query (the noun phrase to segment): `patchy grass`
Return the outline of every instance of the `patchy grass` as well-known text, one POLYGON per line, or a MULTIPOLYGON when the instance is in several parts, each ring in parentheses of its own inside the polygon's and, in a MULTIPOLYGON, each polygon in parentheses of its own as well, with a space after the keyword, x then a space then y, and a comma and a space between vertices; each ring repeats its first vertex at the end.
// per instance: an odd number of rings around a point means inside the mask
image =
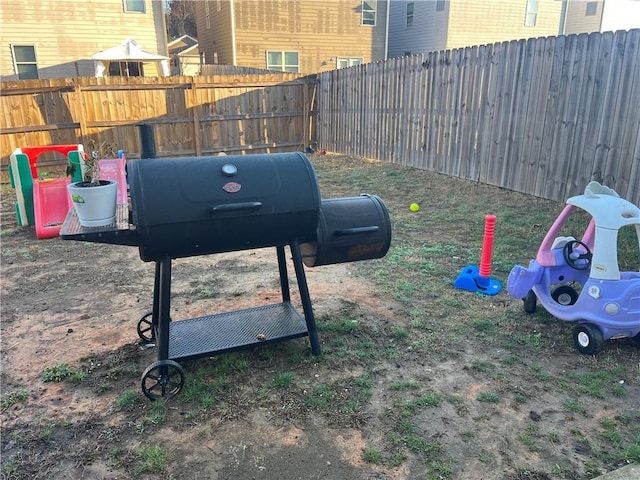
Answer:
POLYGON ((84 374, 80 371, 71 367, 65 363, 61 363, 52 366, 46 367, 42 374, 42 382, 59 382, 66 380, 72 383, 80 383, 84 377, 84 374))
POLYGON ((145 473, 154 474, 160 474, 164 472, 170 459, 169 454, 165 447, 157 445, 153 445, 151 446, 143 446, 137 449, 135 453, 139 461, 138 465, 135 469, 135 474, 140 475, 145 473))
POLYGON ((0 402, 0 408, 5 409, 25 401, 28 399, 29 395, 28 391, 25 389, 18 390, 6 393, 3 393, 2 398, 0 402))
MULTIPOLYGON (((588 479, 629 462, 640 463, 640 351, 624 339, 609 341, 598 358, 579 355, 571 343, 572 324, 555 319, 540 307, 533 315, 524 313, 521 300, 510 298, 504 290, 492 297, 453 288, 453 281, 463 268, 480 260, 485 214, 497 215, 491 276, 504 285, 513 264, 527 264, 563 205, 499 189, 388 164, 328 155, 314 158, 323 198, 378 194, 389 208, 393 227, 392 247, 384 258, 340 266, 307 270, 323 354, 311 356, 306 338, 246 351, 223 354, 181 362, 186 374, 184 390, 174 399, 150 403, 139 390, 140 374, 158 352, 136 345, 135 321, 151 300, 153 267, 115 247, 56 240, 42 242, 10 223, 12 203, 3 195, 2 260, 3 344, 16 349, 23 345, 23 328, 51 321, 45 330, 31 334, 34 348, 45 348, 48 342, 75 346, 93 342, 82 356, 69 347, 33 373, 28 391, 9 367, 2 372, 3 439, 2 475, 8 479, 71 478, 107 471, 120 478, 208 478, 213 470, 219 478, 295 478, 304 469, 326 470, 326 478, 410 478, 452 480, 472 471, 479 478, 527 479, 588 479), (115 338, 100 337, 101 327, 117 323, 115 338), (360 462, 357 470, 350 470, 346 455, 360 462), (83 264, 108 265, 88 273, 83 264), (419 202, 420 212, 410 212, 409 204, 419 202), (82 412, 75 399, 89 406, 82 412), (65 337, 72 320, 74 332, 65 337)), ((248 251, 230 259, 223 255, 182 261, 173 273, 176 321, 182 309, 200 314, 248 300, 272 301, 279 284, 268 279, 274 266, 262 267, 253 259, 262 254, 248 251)), ((640 270, 633 236, 623 231, 619 240, 619 255, 623 269, 640 270)), ((566 229, 582 228, 577 218, 566 229)), ((22 378, 31 374, 20 365, 22 378)))

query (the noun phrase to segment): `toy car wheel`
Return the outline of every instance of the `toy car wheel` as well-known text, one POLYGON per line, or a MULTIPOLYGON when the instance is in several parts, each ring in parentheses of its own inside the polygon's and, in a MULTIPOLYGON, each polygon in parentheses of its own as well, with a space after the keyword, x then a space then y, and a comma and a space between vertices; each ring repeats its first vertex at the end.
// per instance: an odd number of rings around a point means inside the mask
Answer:
POLYGON ((638 348, 640 348, 640 333, 639 333, 633 337, 630 338, 631 343, 637 347, 638 348))
POLYGON ((142 390, 145 396, 153 401, 163 398, 168 399, 173 397, 178 394, 182 390, 185 383, 185 374, 183 369, 177 362, 170 360, 160 360, 149 365, 142 375, 141 384, 142 390))
POLYGON ((574 344, 580 353, 588 355, 596 355, 602 350, 604 343, 602 332, 595 325, 589 324, 580 324, 575 327, 573 332, 574 344))
POLYGON ((574 305, 578 299, 579 295, 575 289, 567 285, 562 285, 553 290, 552 294, 551 292, 552 299, 561 305, 565 306, 574 305))
POLYGON ((524 304, 524 311, 527 313, 534 313, 536 310, 537 298, 533 290, 529 290, 526 296, 523 300, 524 304))

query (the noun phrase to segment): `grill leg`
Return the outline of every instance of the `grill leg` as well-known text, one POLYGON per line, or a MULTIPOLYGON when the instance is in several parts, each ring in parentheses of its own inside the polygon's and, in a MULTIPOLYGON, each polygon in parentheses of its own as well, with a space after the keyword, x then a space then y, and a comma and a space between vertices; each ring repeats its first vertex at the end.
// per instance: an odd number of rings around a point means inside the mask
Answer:
POLYGON ((285 251, 284 246, 277 246, 277 255, 282 295, 283 302, 290 302, 290 289, 289 285, 287 268, 286 263, 285 251))
POLYGON ((311 346, 312 355, 320 355, 321 351, 318 334, 316 326, 306 278, 304 270, 300 248, 298 242, 294 241, 290 246, 299 289, 303 306, 304 315, 306 323, 311 346))
POLYGON ((157 330, 159 322, 159 306, 160 298, 159 294, 160 286, 160 273, 161 271, 160 266, 161 262, 157 261, 155 263, 155 269, 153 297, 152 312, 152 327, 153 337, 157 339, 157 330))
POLYGON ((168 256, 157 263, 158 275, 157 273, 158 281, 158 325, 156 338, 158 351, 158 360, 167 360, 169 356, 170 299, 171 289, 171 260, 168 256))

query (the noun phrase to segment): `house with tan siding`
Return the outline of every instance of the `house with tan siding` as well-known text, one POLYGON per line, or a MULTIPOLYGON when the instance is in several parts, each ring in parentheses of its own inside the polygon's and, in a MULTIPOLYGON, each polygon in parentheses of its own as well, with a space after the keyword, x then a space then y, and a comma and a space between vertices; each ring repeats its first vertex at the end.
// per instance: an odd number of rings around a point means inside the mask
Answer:
POLYGON ((640 28, 640 0, 597 0, 593 1, 583 0, 572 0, 566 3, 566 16, 563 30, 565 34, 570 34, 590 32, 600 32, 635 29, 640 28))
POLYGON ((195 3, 199 46, 206 64, 222 64, 303 73, 312 73, 386 59, 387 49, 387 23, 389 2, 385 0, 203 0, 195 3))
POLYGON ((170 58, 171 75, 178 75, 195 76, 200 75, 200 69, 201 59, 197 40, 189 35, 184 35, 168 43, 168 51, 170 58))
POLYGON ((555 0, 392 0, 389 17, 389 58, 413 54, 528 38, 558 35, 561 31, 564 2, 555 0))
MULTIPOLYGON (((116 46, 132 37, 143 50, 152 54, 167 56, 167 44, 163 0, 0 0, 0 80, 5 81, 22 79, 93 76, 96 70, 92 55, 116 46)), ((158 65, 154 62, 110 62, 105 73, 113 75, 139 74, 147 76, 158 76, 158 65)))

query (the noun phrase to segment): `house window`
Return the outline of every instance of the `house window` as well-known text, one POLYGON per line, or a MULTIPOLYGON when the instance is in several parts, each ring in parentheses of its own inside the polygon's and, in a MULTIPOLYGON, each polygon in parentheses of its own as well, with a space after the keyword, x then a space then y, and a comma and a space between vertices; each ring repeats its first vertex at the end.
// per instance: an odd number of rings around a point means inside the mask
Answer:
POLYGON ((18 79, 22 80, 33 79, 38 79, 38 68, 35 50, 35 46, 31 45, 11 45, 14 62, 15 71, 18 75, 18 79))
POLYGON ((534 26, 536 25, 538 10, 538 0, 527 0, 526 10, 525 17, 524 26, 534 26))
POLYGON ((437 0, 436 3, 436 11, 444 11, 445 7, 445 0, 437 0))
POLYGON ((123 3, 125 12, 130 12, 145 13, 146 11, 145 0, 124 0, 123 3))
POLYGON ((336 63, 338 69, 345 68, 353 66, 361 65, 363 62, 363 58, 359 57, 350 58, 342 57, 338 57, 336 63))
POLYGON ((585 16, 595 16, 597 12, 597 6, 598 2, 596 1, 587 1, 586 4, 585 16))
POLYGON ((406 8, 406 27, 409 28, 413 26, 414 14, 414 4, 412 1, 411 3, 407 3, 406 8))
POLYGON ((210 9, 208 0, 206 1, 205 2, 205 10, 206 28, 209 29, 211 28, 210 12, 210 9))
POLYGON ((277 70, 296 73, 299 72, 299 56, 298 52, 292 51, 267 51, 266 68, 270 70, 277 70))
POLYGON ((114 61, 109 63, 109 76, 121 76, 128 77, 139 76, 143 76, 143 68, 142 63, 138 62, 120 62, 114 61))
POLYGON ((362 5, 361 10, 362 14, 361 23, 363 25, 371 26, 375 26, 376 22, 376 0, 362 0, 362 5))

